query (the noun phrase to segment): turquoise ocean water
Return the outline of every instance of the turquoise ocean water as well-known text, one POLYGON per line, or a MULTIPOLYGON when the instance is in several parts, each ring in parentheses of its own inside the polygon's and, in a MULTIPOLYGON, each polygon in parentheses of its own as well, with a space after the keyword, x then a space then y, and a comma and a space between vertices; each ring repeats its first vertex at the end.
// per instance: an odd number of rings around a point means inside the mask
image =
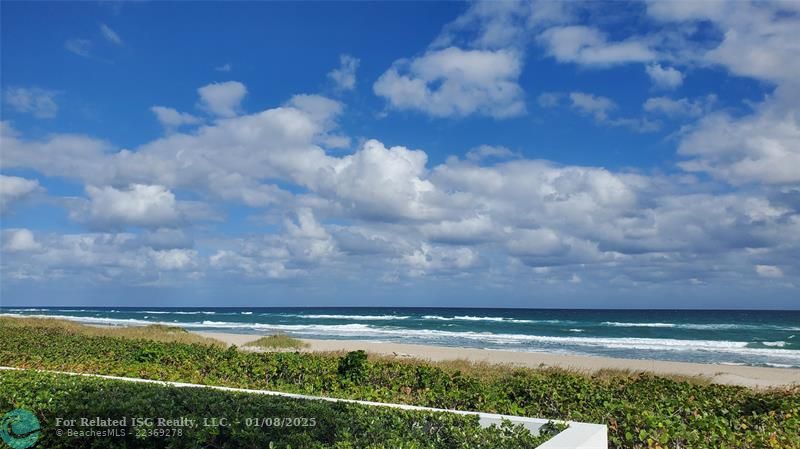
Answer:
POLYGON ((0 315, 48 316, 69 319, 90 324, 119 325, 139 325, 158 323, 181 326, 188 329, 255 334, 281 332, 300 337, 324 339, 351 339, 521 351, 543 351, 557 353, 633 358, 800 368, 800 311, 579 310, 418 308, 187 308, 17 307, 0 308, 0 315))

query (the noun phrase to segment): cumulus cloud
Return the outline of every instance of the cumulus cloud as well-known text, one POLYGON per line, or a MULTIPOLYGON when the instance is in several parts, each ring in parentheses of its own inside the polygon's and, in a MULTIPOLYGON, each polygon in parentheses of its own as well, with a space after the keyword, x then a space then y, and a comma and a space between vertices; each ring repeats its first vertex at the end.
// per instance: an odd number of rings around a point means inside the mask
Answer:
POLYGON ((701 119, 697 127, 685 136, 679 146, 679 153, 690 158, 680 164, 686 171, 705 172, 734 184, 750 183, 779 184, 800 183, 800 130, 800 124, 796 102, 800 97, 795 91, 781 88, 769 99, 758 105, 753 114, 740 117, 732 116, 724 112, 711 114, 701 119))
POLYGON ((549 28, 540 35, 538 39, 546 48, 549 54, 560 62, 571 62, 583 65, 594 66, 605 66, 636 62, 647 62, 653 60, 656 56, 655 52, 644 42, 634 39, 616 42, 611 42, 603 32, 597 29, 585 26, 574 25, 549 28))
POLYGON ((180 218, 174 194, 163 186, 153 185, 134 184, 125 189, 120 190, 109 186, 104 187, 86 186, 86 192, 90 201, 88 213, 88 219, 95 226, 124 226, 161 227, 176 224, 180 218))
POLYGON ((163 285, 195 282, 203 263, 194 250, 186 249, 157 250, 142 244, 135 234, 125 233, 100 233, 66 234, 38 233, 35 239, 24 230, 5 230, 3 234, 3 254, 5 259, 0 266, 4 282, 19 282, 40 281, 55 282, 66 279, 74 285, 84 288, 100 283, 128 286, 145 285, 163 285), (17 239, 15 245, 21 246, 20 250, 12 251, 7 247, 10 238, 17 239))
POLYGON ((222 117, 232 117, 237 115, 240 110, 240 104, 247 92, 245 85, 239 82, 233 81, 214 83, 204 86, 198 89, 198 93, 200 97, 200 107, 213 114, 222 117))
POLYGON ((791 184, 800 181, 796 168, 800 162, 800 124, 797 119, 800 88, 797 81, 800 68, 800 46, 794 36, 800 19, 789 3, 779 2, 767 3, 741 2, 731 9, 721 2, 702 2, 690 5, 685 2, 653 2, 648 4, 647 13, 657 20, 666 23, 693 24, 704 22, 721 34, 721 39, 709 47, 692 55, 698 64, 721 66, 733 74, 761 80, 774 85, 776 89, 760 103, 754 105, 752 113, 743 115, 722 111, 706 114, 697 125, 683 134, 679 147, 679 153, 688 158, 679 165, 687 171, 708 173, 732 184, 756 183, 771 184, 791 184))
POLYGON ((682 85, 683 81, 683 74, 678 70, 672 67, 664 67, 659 64, 651 64, 646 67, 646 72, 656 87, 664 89, 675 89, 682 85))
POLYGON ((699 58, 706 63, 724 66, 734 74, 781 83, 796 81, 796 74, 800 72, 800 62, 798 58, 800 46, 795 38, 796 30, 800 23, 796 8, 792 8, 792 2, 773 2, 765 3, 749 1, 737 2, 735 9, 722 2, 700 2, 696 5, 688 5, 689 2, 648 2, 647 13, 654 18, 663 22, 679 22, 696 23, 704 21, 717 28, 722 33, 722 40, 714 47, 700 54, 699 58))
MULTIPOLYGON (((759 276, 754 265, 780 266, 786 278, 797 275, 796 251, 800 244, 800 217, 790 198, 779 203, 764 192, 752 191, 711 194, 708 186, 688 184, 679 176, 660 176, 526 159, 502 147, 479 147, 463 159, 455 157, 431 165, 426 151, 367 139, 349 154, 329 154, 324 148, 325 136, 336 135, 342 104, 317 95, 297 95, 277 107, 202 125, 190 133, 176 132, 131 149, 118 149, 92 137, 55 134, 36 139, 25 138, 6 125, 1 129, 5 166, 24 168, 89 184, 78 217, 95 229, 123 230, 129 227, 145 228, 134 234, 124 232, 35 237, 44 251, 33 254, 15 253, 5 271, 21 277, 66 275, 102 265, 94 276, 116 281, 127 271, 141 273, 130 277, 136 283, 200 274, 229 278, 239 276, 254 282, 338 273, 362 273, 379 278, 480 276, 493 282, 516 276, 517 270, 567 282, 578 272, 584 286, 607 278, 610 269, 618 284, 681 282, 755 282, 759 276), (189 225, 204 218, 190 218, 177 192, 265 209, 272 228, 256 235, 238 236, 221 233, 194 239, 189 225)), ((616 120, 599 96, 574 97, 588 115, 604 112, 606 121, 616 120)))
POLYGON ((462 272, 473 268, 480 263, 480 258, 478 253, 472 249, 463 247, 459 248, 433 246, 423 243, 420 247, 405 255, 401 259, 408 271, 409 275, 415 277, 453 272, 462 272))
POLYGON ((167 250, 151 250, 149 253, 156 267, 163 270, 184 270, 192 267, 196 265, 197 252, 193 250, 183 249, 169 249, 167 250))
POLYGON ((187 113, 180 112, 172 108, 161 106, 154 106, 150 108, 155 115, 157 119, 166 130, 173 130, 182 126, 194 125, 202 123, 202 119, 187 113))
POLYGON ((328 77, 334 82, 336 87, 341 90, 351 90, 355 88, 356 82, 356 74, 360 61, 359 59, 343 53, 340 57, 340 66, 328 73, 328 77))
POLYGON ((27 229, 9 229, 2 231, 3 243, 2 247, 4 251, 12 253, 23 252, 38 251, 42 247, 36 240, 33 233, 27 229))
POLYGON ((617 108, 617 106, 614 101, 606 97, 580 92, 571 92, 569 96, 573 108, 579 111, 593 116, 598 121, 603 121, 607 119, 609 112, 617 108))
POLYGON ((38 118, 54 118, 58 112, 58 105, 55 100, 57 92, 50 90, 36 88, 10 87, 5 89, 4 94, 4 101, 9 107, 17 112, 30 114, 38 118))
POLYGON ((475 113, 500 118, 515 116, 525 112, 522 90, 518 83, 521 67, 521 57, 517 52, 506 50, 464 50, 453 46, 445 49, 430 51, 418 58, 398 61, 377 80, 373 87, 376 94, 386 99, 391 107, 403 110, 418 110, 436 117, 456 117, 470 115, 475 113))
POLYGON ((425 200, 427 195, 434 190, 433 185, 425 179, 427 156, 423 151, 411 150, 400 146, 388 148, 376 140, 368 140, 356 153, 334 161, 329 171, 313 181, 312 187, 321 194, 338 202, 357 216, 378 220, 419 219, 435 215, 438 210, 425 200))
POLYGON ((38 180, 12 176, 0 175, 0 214, 4 214, 9 210, 10 205, 42 189, 39 184, 38 180))

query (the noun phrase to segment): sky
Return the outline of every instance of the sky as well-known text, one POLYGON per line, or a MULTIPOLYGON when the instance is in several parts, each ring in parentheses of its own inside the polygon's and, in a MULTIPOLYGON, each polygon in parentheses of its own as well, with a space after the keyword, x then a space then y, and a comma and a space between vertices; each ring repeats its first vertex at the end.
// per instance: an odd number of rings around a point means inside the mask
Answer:
POLYGON ((0 7, 2 110, 0 135, 0 305, 219 306, 372 306, 800 309, 800 1, 742 2, 314 2, 1 2, 0 7))

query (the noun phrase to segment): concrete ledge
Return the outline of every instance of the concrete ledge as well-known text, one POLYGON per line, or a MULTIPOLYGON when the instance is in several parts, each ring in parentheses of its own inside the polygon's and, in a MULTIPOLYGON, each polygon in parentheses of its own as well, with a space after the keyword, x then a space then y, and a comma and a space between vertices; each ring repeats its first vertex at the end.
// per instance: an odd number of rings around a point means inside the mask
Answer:
POLYGON ((259 390, 155 380, 94 374, 43 370, 32 370, 13 367, 0 366, 0 370, 27 371, 97 378, 129 382, 153 384, 183 388, 207 388, 216 390, 275 396, 305 400, 316 400, 349 403, 380 407, 386 407, 407 410, 453 413, 463 415, 477 415, 481 426, 487 427, 493 424, 499 424, 504 420, 521 425, 533 433, 538 434, 540 428, 548 422, 559 422, 567 424, 569 427, 538 447, 537 449, 607 449, 607 429, 605 425, 566 421, 562 421, 469 411, 443 409, 401 404, 345 399, 289 393, 266 390, 259 390))

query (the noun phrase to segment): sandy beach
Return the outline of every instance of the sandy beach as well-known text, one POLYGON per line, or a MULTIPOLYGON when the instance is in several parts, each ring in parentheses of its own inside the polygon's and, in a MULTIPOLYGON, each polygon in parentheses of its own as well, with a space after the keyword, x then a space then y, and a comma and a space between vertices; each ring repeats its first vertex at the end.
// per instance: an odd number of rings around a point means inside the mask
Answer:
MULTIPOLYGON (((370 353, 401 358, 411 358, 434 361, 461 360, 530 367, 557 367, 571 369, 589 373, 605 369, 617 369, 646 372, 663 375, 675 375, 704 378, 719 384, 738 385, 756 388, 765 388, 800 384, 800 369, 758 367, 649 360, 642 360, 529 352, 521 352, 408 344, 372 342, 360 340, 326 340, 302 339, 309 345, 304 351, 320 352, 329 351, 350 351, 362 349, 370 353)), ((243 345, 260 337, 260 335, 251 335, 210 332, 196 332, 199 334, 239 346, 243 345)))

